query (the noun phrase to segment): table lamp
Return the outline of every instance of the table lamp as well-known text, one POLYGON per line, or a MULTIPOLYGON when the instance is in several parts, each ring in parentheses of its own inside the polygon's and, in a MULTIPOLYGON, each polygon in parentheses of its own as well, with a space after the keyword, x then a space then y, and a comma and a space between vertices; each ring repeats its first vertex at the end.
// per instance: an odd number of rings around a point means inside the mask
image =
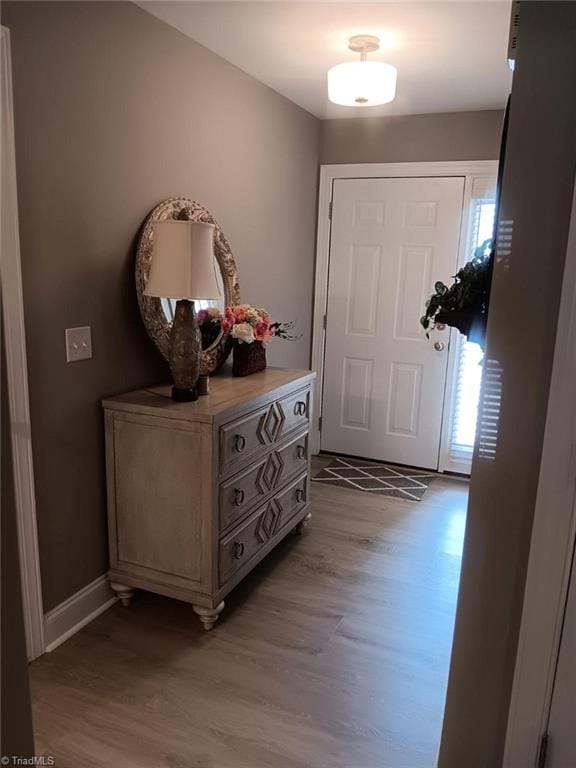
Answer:
POLYGON ((144 293, 149 296, 177 299, 176 307, 170 334, 169 363, 174 383, 171 396, 175 401, 184 402, 196 400, 202 348, 201 336, 194 309, 194 299, 217 299, 221 296, 215 273, 214 240, 214 224, 182 220, 159 220, 152 223, 152 254, 150 270, 144 293))

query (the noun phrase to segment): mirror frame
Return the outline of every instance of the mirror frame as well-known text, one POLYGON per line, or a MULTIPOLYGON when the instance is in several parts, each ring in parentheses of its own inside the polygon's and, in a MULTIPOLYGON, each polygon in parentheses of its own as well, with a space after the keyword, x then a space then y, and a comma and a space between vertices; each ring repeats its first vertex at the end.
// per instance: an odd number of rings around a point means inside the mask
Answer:
MULTIPOLYGON (((135 268, 136 291, 141 315, 148 334, 164 358, 168 361, 171 324, 163 311, 160 298, 143 295, 148 278, 152 255, 152 223, 159 220, 164 220, 187 216, 188 220, 209 223, 215 225, 214 253, 220 269, 224 291, 224 307, 240 304, 240 295, 236 265, 229 245, 218 224, 208 210, 193 200, 182 197, 174 197, 161 202, 149 213, 142 227, 138 241, 135 268)), ((226 360, 232 348, 232 341, 229 332, 223 332, 214 344, 202 352, 201 363, 201 374, 210 375, 216 372, 226 360)))

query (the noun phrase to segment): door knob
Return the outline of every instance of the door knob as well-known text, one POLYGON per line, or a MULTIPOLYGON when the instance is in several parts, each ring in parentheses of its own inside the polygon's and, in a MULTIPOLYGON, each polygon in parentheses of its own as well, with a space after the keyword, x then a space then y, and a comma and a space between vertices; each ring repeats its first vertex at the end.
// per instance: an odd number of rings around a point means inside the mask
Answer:
POLYGON ((434 344, 434 349, 438 352, 444 351, 445 345, 443 342, 437 341, 434 344))

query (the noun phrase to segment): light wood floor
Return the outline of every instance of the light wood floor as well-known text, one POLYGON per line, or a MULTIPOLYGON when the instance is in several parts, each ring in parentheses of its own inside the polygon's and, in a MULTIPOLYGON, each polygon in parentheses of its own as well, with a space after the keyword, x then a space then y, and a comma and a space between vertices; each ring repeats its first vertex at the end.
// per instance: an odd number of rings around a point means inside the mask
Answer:
POLYGON ((187 604, 140 592, 129 609, 116 605, 52 653, 30 665, 38 753, 55 756, 58 768, 433 768, 440 733, 452 635, 467 498, 467 483, 438 477, 419 504, 313 483, 313 518, 304 537, 289 537, 229 598, 221 623, 206 635, 187 604))

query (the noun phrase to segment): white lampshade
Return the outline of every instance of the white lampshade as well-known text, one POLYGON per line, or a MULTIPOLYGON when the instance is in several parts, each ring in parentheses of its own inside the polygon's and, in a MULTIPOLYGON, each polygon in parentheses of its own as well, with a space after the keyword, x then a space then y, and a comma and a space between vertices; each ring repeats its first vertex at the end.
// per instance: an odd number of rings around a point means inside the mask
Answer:
POLYGON ((395 67, 387 63, 375 61, 356 61, 339 64, 333 67, 328 71, 328 95, 331 102, 344 106, 367 107, 389 103, 394 99, 396 90, 397 71, 395 67))
POLYGON ((150 296, 178 299, 218 299, 221 294, 216 277, 216 260, 214 254, 214 225, 210 223, 175 220, 163 220, 152 222, 152 256, 150 270, 144 294, 150 296))

